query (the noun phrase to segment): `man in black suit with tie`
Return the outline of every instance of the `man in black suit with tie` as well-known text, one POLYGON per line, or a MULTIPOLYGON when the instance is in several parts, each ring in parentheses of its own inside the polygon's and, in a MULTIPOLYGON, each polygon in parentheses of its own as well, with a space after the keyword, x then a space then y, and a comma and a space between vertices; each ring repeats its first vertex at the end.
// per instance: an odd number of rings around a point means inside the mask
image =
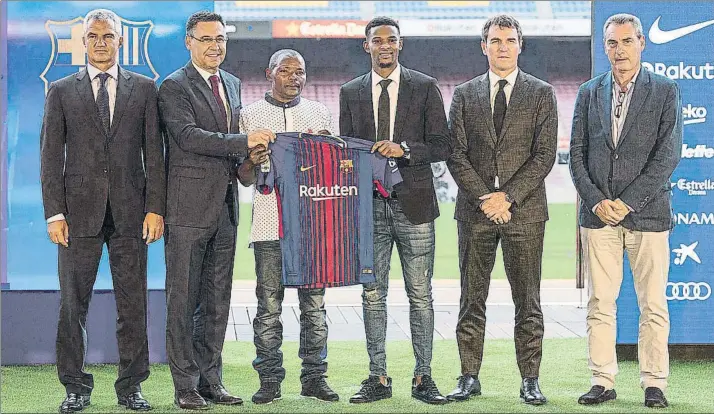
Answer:
POLYGON ((459 256, 461 275, 461 303, 456 332, 461 362, 461 373, 455 390, 447 396, 451 401, 466 400, 472 395, 480 395, 481 388, 478 376, 482 361, 486 318, 486 301, 499 240, 502 248, 506 275, 510 283, 515 309, 515 325, 514 332, 517 361, 522 378, 520 396, 525 403, 538 405, 547 403, 538 385, 544 327, 540 301, 541 266, 545 223, 548 213, 544 180, 553 167, 557 140, 557 115, 555 95, 552 86, 518 69, 518 56, 521 52, 522 34, 519 22, 510 16, 500 15, 487 20, 483 27, 481 47, 489 62, 489 72, 458 86, 455 90, 450 112, 450 125, 454 151, 447 164, 459 188, 455 216, 458 222, 459 256))
POLYGON ((370 375, 362 384, 361 389, 349 401, 353 403, 366 403, 388 398, 392 396, 391 379, 387 375, 385 347, 387 320, 387 299, 391 252, 395 242, 401 260, 406 288, 410 303, 410 324, 416 364, 412 386, 412 397, 431 404, 442 404, 448 402, 439 392, 431 376, 431 364, 434 323, 431 288, 434 260, 435 235, 434 222, 439 213, 432 177, 431 163, 446 160, 450 153, 448 130, 441 93, 434 78, 399 65, 398 57, 403 45, 398 25, 392 18, 378 17, 371 20, 365 28, 364 50, 371 55, 371 71, 343 85, 340 91, 340 134, 376 141, 373 150, 394 159, 405 182, 386 199, 374 193, 374 267, 376 282, 364 285, 363 308, 368 353, 370 358, 370 375))
POLYGON ((150 406, 141 393, 141 383, 149 377, 149 358, 147 332, 147 245, 162 237, 165 205, 165 173, 163 143, 159 123, 156 86, 152 80, 119 67, 117 63, 118 51, 123 42, 120 18, 111 11, 97 8, 85 16, 83 41, 86 47, 88 62, 86 69, 52 83, 47 93, 41 136, 41 178, 44 209, 50 240, 58 245, 58 265, 61 298, 56 345, 58 375, 68 394, 59 409, 62 414, 80 411, 89 404, 94 384, 92 375, 84 371, 87 313, 104 243, 108 248, 117 309, 117 336, 120 361, 115 387, 119 404, 133 410, 150 410, 150 406))
POLYGON ((232 405, 242 404, 242 399, 229 394, 222 383, 222 352, 229 312, 238 218, 238 202, 236 161, 246 157, 248 148, 261 144, 266 147, 276 137, 271 131, 259 130, 239 135, 240 79, 218 68, 225 58, 227 35, 222 17, 216 13, 202 11, 192 14, 186 25, 185 44, 191 55, 191 61, 167 77, 160 87, 159 102, 162 120, 168 133, 168 182, 166 232, 167 354, 175 388, 175 402, 182 409, 206 409, 208 400, 217 404, 232 405))

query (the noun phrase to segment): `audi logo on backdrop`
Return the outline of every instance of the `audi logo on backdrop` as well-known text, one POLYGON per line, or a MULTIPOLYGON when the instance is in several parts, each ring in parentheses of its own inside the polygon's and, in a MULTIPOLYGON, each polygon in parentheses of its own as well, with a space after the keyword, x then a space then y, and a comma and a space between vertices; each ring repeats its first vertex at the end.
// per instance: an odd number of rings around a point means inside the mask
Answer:
POLYGON ((712 295, 711 286, 705 282, 668 282, 665 294, 667 300, 687 300, 691 301, 696 300, 706 300, 712 295))

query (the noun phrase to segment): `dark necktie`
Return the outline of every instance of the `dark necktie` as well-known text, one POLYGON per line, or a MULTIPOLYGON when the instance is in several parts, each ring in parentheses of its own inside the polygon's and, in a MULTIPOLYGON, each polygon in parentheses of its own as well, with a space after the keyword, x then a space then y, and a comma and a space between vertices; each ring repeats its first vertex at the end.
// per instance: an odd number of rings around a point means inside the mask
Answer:
POLYGON ((227 127, 228 123, 227 119, 227 115, 223 100, 220 95, 220 90, 221 86, 219 77, 217 75, 213 75, 208 78, 211 84, 211 88, 215 99, 218 104, 219 109, 221 117, 223 121, 223 125, 227 127))
POLYGON ((508 80, 502 79, 498 83, 498 89, 495 98, 493 116, 493 121, 497 138, 500 137, 504 121, 506 111, 507 107, 506 100, 506 96, 504 91, 504 87, 508 84, 508 80))
POLYGON ((379 84, 382 88, 379 98, 378 105, 378 118, 377 141, 390 140, 390 100, 387 88, 392 81, 391 79, 384 79, 379 82, 379 84))
POLYGON ((111 76, 107 73, 100 73, 98 76, 100 80, 100 85, 97 94, 96 102, 100 119, 103 127, 106 133, 108 134, 110 129, 110 110, 108 90, 107 91, 106 83, 107 79, 111 76))

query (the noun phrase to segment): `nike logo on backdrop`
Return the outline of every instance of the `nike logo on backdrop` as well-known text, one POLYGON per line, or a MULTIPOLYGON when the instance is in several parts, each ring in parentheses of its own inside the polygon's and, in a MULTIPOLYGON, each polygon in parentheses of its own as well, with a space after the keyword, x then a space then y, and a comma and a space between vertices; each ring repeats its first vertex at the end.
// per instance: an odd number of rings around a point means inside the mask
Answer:
POLYGON ((303 172, 307 171, 315 167, 315 165, 311 165, 313 166, 304 167, 306 166, 300 166, 300 171, 303 172))
POLYGON ((711 20, 671 30, 663 30, 659 28, 660 15, 654 22, 649 31, 649 38, 652 43, 659 44, 667 43, 690 34, 701 29, 714 24, 714 20, 711 20))

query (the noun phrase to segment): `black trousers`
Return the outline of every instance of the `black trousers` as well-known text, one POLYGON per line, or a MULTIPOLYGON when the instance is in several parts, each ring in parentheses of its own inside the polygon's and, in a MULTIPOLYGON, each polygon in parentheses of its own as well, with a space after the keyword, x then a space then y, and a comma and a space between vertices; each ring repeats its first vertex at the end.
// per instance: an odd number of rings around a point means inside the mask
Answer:
POLYGON ((167 314, 166 344, 169 365, 176 391, 222 384, 222 353, 229 313, 237 228, 232 222, 233 201, 231 192, 226 198, 220 216, 215 224, 205 229, 168 224, 165 238, 167 314))
POLYGON ((117 395, 121 396, 140 390, 140 384, 149 377, 149 357, 147 331, 147 246, 141 238, 122 235, 115 229, 110 206, 108 204, 103 225, 99 234, 93 237, 72 237, 72 227, 69 228, 70 240, 67 248, 60 245, 58 257, 60 290, 61 297, 56 344, 58 377, 68 392, 90 395, 94 386, 92 374, 84 371, 86 347, 86 319, 104 243, 107 245, 117 309, 117 320, 116 333, 120 360, 115 388, 117 395))
POLYGON ((544 331, 543 317, 540 304, 540 292, 541 268, 545 222, 526 224, 513 224, 497 225, 490 223, 473 223, 458 221, 459 257, 461 276, 461 295, 459 316, 456 330, 457 342, 460 354, 462 374, 478 375, 482 362, 486 320, 486 302, 498 244, 501 243, 506 274, 511 287, 512 296, 515 307, 515 321, 514 334, 517 362, 522 378, 539 376, 539 370, 542 356, 542 342, 544 331))

